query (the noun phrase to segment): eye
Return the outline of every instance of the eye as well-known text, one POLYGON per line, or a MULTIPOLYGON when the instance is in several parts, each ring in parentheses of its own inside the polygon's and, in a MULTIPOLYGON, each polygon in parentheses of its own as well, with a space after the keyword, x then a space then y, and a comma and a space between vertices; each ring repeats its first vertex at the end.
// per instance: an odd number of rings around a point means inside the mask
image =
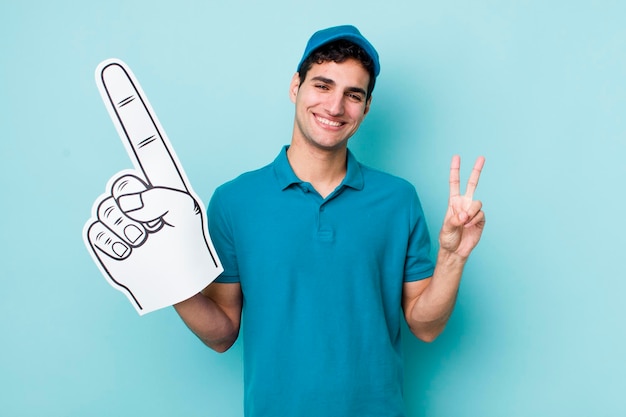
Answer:
POLYGON ((360 102, 364 100, 363 99, 362 95, 355 93, 347 93, 347 97, 356 102, 360 102))
POLYGON ((315 88, 317 89, 324 90, 329 90, 329 87, 325 84, 315 84, 315 88))

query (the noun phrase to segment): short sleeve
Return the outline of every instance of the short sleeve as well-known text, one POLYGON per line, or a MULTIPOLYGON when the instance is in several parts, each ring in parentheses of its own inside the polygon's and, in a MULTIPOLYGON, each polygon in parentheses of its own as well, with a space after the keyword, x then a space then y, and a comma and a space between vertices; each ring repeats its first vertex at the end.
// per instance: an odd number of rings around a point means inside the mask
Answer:
POLYGON ((233 236, 232 222, 228 210, 228 204, 224 200, 220 187, 214 193, 209 203, 208 210, 208 226, 211 239, 224 269, 222 273, 215 281, 221 283, 235 283, 239 282, 239 272, 236 253, 233 236))
POLYGON ((415 281, 431 277, 434 272, 434 264, 431 257, 431 246, 430 237, 426 221, 417 193, 413 189, 413 194, 411 202, 410 213, 411 229, 405 263, 404 281, 415 281))

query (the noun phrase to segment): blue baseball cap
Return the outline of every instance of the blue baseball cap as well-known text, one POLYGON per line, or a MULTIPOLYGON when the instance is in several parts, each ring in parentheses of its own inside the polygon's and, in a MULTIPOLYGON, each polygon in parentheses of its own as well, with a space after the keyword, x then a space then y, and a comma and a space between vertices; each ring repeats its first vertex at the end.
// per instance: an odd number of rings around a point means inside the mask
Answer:
POLYGON ((317 31, 312 35, 307 44, 303 55, 297 67, 297 71, 299 72, 304 61, 318 48, 330 42, 342 39, 352 42, 361 47, 369 56, 373 61, 375 77, 380 74, 380 66, 378 53, 370 42, 361 34, 357 28, 351 25, 342 25, 317 31))

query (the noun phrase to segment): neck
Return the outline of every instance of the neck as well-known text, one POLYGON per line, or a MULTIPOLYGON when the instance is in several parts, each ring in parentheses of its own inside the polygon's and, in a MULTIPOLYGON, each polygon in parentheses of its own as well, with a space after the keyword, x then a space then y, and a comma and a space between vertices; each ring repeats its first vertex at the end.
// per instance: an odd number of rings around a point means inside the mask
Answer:
POLYGON ((325 198, 336 189, 343 180, 346 174, 347 167, 346 163, 347 153, 347 147, 331 150, 326 150, 300 146, 296 143, 292 142, 287 152, 289 162, 297 177, 303 181, 310 183, 323 198, 325 198))

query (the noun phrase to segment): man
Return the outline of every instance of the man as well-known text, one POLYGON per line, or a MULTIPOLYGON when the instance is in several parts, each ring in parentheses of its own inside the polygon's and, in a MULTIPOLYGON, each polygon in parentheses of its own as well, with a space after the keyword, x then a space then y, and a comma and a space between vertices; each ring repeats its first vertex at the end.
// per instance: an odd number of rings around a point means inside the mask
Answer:
POLYGON ((217 189, 209 205, 210 233, 224 267, 224 273, 201 293, 174 307, 193 332, 206 344, 220 353, 228 349, 243 330, 245 387, 245 412, 247 416, 403 416, 401 343, 400 335, 402 312, 412 332, 423 341, 433 341, 443 329, 453 309, 464 265, 480 238, 485 221, 480 202, 471 200, 484 160, 480 157, 473 170, 466 195, 459 195, 459 157, 453 158, 450 177, 450 203, 439 238, 440 248, 435 266, 429 258, 430 244, 426 224, 415 190, 408 182, 359 164, 347 148, 348 139, 355 133, 370 109, 372 92, 380 67, 377 51, 353 26, 340 26, 319 31, 311 37, 288 90, 296 108, 291 141, 270 165, 243 175, 217 189))

